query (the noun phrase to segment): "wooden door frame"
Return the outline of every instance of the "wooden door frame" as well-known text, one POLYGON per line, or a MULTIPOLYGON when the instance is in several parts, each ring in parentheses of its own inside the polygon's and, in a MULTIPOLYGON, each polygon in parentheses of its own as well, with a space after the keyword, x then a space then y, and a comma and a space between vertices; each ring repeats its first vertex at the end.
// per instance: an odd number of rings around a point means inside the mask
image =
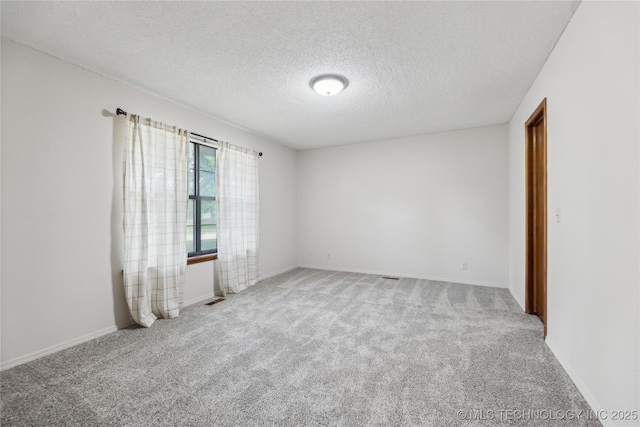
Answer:
POLYGON ((542 215, 543 229, 542 246, 543 258, 542 262, 543 276, 543 297, 542 301, 544 316, 544 336, 547 336, 547 120, 546 97, 540 104, 525 123, 525 134, 526 140, 525 151, 526 157, 525 161, 526 213, 526 267, 525 306, 526 313, 535 314, 533 273, 534 263, 533 239, 534 234, 533 179, 534 175, 533 164, 533 133, 536 127, 542 122, 543 126, 543 146, 542 176, 542 215))

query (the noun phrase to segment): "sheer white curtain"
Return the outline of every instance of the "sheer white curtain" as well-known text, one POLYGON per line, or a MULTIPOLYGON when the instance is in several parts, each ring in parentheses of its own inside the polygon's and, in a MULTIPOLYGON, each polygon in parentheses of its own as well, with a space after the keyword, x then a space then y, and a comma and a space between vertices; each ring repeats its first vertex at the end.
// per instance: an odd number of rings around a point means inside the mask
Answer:
POLYGON ((258 165, 258 153, 254 151, 232 146, 228 143, 221 142, 218 149, 217 158, 217 187, 218 221, 217 231, 218 239, 218 271, 221 290, 225 293, 229 292, 237 293, 256 283, 259 275, 259 194, 258 165))
POLYGON ((187 255, 186 242, 187 175, 189 140, 187 131, 133 115, 127 118, 127 130, 124 157, 124 224, 125 246, 124 279, 125 292, 131 315, 138 324, 149 328, 157 318, 173 318, 179 315, 181 292, 185 276, 187 255))

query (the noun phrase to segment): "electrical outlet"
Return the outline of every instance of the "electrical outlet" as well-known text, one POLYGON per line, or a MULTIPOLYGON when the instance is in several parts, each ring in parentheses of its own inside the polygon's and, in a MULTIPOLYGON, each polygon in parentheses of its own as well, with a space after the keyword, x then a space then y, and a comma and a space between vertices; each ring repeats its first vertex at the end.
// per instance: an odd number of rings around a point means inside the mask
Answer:
POLYGON ((465 262, 462 262, 461 267, 462 270, 467 270, 468 268, 468 264, 465 260, 465 262))

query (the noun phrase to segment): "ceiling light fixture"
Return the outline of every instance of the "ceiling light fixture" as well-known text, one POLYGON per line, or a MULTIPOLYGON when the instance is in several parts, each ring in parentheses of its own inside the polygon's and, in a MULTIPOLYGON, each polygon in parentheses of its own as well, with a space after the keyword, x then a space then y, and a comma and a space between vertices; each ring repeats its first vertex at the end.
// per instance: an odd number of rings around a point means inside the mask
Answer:
POLYGON ((319 94, 325 96, 332 96, 337 94, 348 86, 348 80, 344 77, 339 75, 331 74, 325 74, 314 77, 310 82, 310 86, 319 94))

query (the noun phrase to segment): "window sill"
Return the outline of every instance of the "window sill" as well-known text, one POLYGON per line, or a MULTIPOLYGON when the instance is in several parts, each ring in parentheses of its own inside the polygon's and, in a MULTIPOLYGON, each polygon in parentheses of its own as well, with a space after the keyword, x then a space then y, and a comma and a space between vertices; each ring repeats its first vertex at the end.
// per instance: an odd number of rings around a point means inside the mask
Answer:
POLYGON ((218 259, 217 253, 212 253, 214 254, 209 254, 197 256, 189 257, 187 259, 187 265, 195 264, 205 262, 216 260, 218 259))

